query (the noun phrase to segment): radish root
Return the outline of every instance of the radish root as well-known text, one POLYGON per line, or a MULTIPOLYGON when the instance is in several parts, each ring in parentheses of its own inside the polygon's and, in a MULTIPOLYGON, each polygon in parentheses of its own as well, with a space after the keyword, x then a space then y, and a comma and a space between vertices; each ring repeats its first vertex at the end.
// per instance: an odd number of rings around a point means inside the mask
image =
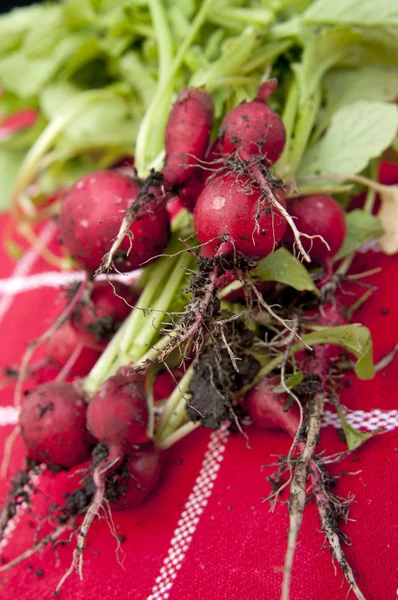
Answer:
POLYGON ((289 600, 291 576, 293 562, 298 536, 302 522, 306 499, 306 487, 311 461, 318 441, 324 404, 324 395, 319 393, 314 398, 311 402, 309 408, 308 428, 307 437, 304 447, 301 454, 296 460, 294 472, 290 486, 289 515, 289 519, 288 544, 285 556, 284 574, 282 587, 281 600, 289 600))
POLYGON ((16 566, 33 555, 48 544, 54 542, 66 531, 72 526, 72 522, 68 522, 52 531, 51 533, 43 538, 29 549, 24 552, 17 557, 6 564, 0 567, 0 573, 4 572, 16 566))
POLYGON ((85 542, 90 528, 96 516, 98 516, 103 504, 105 496, 105 481, 102 474, 104 472, 97 466, 93 473, 93 480, 96 487, 96 493, 86 513, 82 524, 78 531, 76 548, 74 549, 72 561, 70 566, 59 582, 54 593, 59 594, 60 591, 64 583, 75 569, 83 581, 83 555, 85 547, 85 542))

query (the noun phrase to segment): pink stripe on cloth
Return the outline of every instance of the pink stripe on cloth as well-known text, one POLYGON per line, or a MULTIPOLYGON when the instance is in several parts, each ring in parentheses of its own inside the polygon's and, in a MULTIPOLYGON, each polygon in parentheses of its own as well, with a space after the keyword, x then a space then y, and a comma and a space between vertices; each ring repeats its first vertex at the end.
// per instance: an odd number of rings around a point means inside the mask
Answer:
MULTIPOLYGON (((39 256, 37 249, 33 247, 31 247, 18 262, 13 272, 12 277, 21 278, 28 274, 39 256)), ((57 230, 55 223, 48 222, 38 236, 39 243, 44 247, 50 243, 54 236, 57 230)), ((11 306, 13 299, 13 295, 5 291, 1 297, 0 302, 0 322, 1 322, 11 306)))

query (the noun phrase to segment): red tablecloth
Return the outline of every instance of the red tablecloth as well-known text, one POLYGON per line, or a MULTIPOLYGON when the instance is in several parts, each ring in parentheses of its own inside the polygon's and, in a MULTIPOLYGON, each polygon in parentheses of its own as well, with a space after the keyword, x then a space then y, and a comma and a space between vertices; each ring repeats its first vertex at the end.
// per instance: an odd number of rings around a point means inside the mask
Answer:
MULTIPOLYGON (((73 574, 64 585, 62 597, 69 600, 110 600, 124 598, 135 600, 275 600, 279 598, 288 522, 286 503, 279 503, 272 514, 262 499, 271 492, 266 478, 274 469, 261 467, 275 460, 275 455, 287 454, 291 440, 283 433, 258 431, 252 428, 248 431, 251 450, 242 435, 198 430, 166 453, 161 484, 146 503, 132 512, 113 514, 117 534, 124 536, 118 561, 115 540, 105 519, 96 521, 90 532, 84 557, 84 581, 73 574)), ((361 382, 351 375, 352 387, 343 387, 341 400, 353 413, 355 423, 369 429, 385 425, 390 431, 373 438, 356 452, 332 467, 333 474, 347 473, 338 480, 336 492, 343 497, 355 497, 351 507, 350 520, 344 528, 353 543, 345 551, 367 600, 395 600, 398 583, 397 456, 398 416, 397 415, 397 359, 370 382, 361 382)), ((49 271, 48 265, 31 250, 16 266, 3 255, 0 264, 0 365, 15 364, 20 360, 26 343, 43 332, 59 310, 56 288, 42 286, 52 277, 34 276, 49 271)), ((347 586, 339 569, 334 566, 322 533, 316 507, 310 503, 306 508, 293 569, 292 600, 346 600, 347 586)), ((368 279, 379 288, 356 314, 356 320, 368 325, 373 335, 377 362, 398 342, 398 259, 371 250, 357 260, 356 269, 382 267, 382 271, 368 279)), ((49 598, 71 561, 73 543, 55 550, 50 546, 0 577, 0 597, 4 600, 43 600, 49 598)), ((15 520, 0 548, 2 557, 7 561, 30 546, 37 524, 37 514, 56 498, 71 484, 64 472, 55 476, 45 473, 40 476, 32 514, 27 511, 15 520)), ((0 392, 0 445, 12 430, 15 414, 11 387, 0 392)), ((337 418, 330 411, 322 431, 322 448, 327 453, 341 452, 346 448, 337 435, 337 418)), ((21 440, 17 440, 10 463, 10 474, 22 466, 23 451, 21 440)), ((40 232, 46 243, 57 236, 55 228, 46 224, 40 232)), ((8 486, 3 480, 0 485, 2 500, 6 497, 8 486)))

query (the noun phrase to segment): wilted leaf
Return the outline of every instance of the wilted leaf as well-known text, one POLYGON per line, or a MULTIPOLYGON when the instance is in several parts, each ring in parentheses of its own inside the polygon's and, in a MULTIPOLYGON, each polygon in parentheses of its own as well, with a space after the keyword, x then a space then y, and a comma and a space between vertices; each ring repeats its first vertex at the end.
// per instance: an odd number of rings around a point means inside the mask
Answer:
POLYGON ((384 234, 378 240, 381 248, 387 255, 392 255, 398 252, 398 185, 393 186, 384 186, 384 191, 380 192, 381 201, 382 201, 378 216, 384 230, 384 234))

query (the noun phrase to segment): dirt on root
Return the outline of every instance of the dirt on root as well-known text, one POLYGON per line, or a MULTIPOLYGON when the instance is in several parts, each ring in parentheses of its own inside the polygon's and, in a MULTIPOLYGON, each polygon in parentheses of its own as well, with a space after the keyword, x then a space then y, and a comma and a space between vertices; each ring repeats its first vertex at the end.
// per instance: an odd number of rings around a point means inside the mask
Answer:
POLYGON ((259 369, 259 362, 250 354, 245 352, 251 347, 253 340, 253 334, 242 326, 239 321, 228 323, 224 332, 228 347, 223 339, 215 339, 203 349, 197 362, 194 375, 191 381, 188 391, 190 397, 187 408, 187 413, 190 420, 195 422, 200 420, 202 426, 213 429, 218 429, 224 421, 229 420, 236 416, 233 405, 233 400, 236 392, 247 383, 251 381, 259 369))

